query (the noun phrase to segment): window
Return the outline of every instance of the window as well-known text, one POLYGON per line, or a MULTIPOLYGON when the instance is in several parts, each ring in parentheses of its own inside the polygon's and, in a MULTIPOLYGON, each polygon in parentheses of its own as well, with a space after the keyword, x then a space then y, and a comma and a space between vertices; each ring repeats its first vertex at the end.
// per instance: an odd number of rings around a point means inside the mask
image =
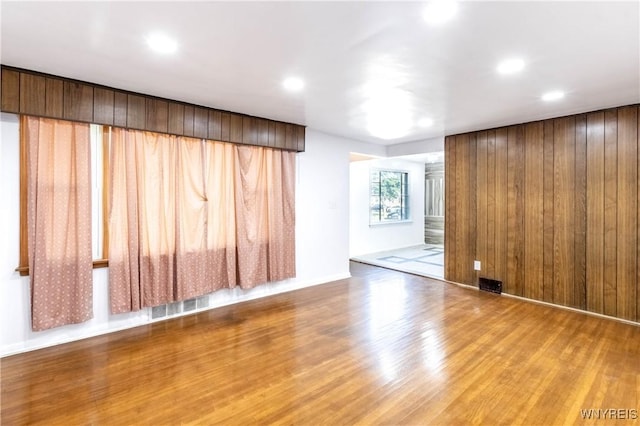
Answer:
MULTIPOLYGON (((103 187, 106 183, 105 178, 108 168, 108 146, 103 139, 104 126, 90 123, 90 143, 91 193, 92 201, 91 205, 92 213, 92 242, 93 264, 94 268, 108 267, 108 241, 106 237, 107 223, 106 205, 107 194, 103 187)), ((20 251, 19 264, 16 270, 23 276, 29 275, 29 263, 27 229, 27 175, 28 159, 26 153, 25 141, 21 137, 20 153, 20 167, 22 171, 20 175, 20 251)))
POLYGON ((385 170, 379 170, 373 169, 370 175, 370 224, 389 223, 409 220, 408 172, 385 170))

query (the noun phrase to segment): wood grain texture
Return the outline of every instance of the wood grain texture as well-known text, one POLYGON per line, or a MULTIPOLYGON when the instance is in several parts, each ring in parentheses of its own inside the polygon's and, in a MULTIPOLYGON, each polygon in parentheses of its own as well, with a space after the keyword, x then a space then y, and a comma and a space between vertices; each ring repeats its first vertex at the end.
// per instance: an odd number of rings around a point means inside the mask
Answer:
POLYGON ((445 157, 445 180, 447 183, 445 186, 445 212, 449 212, 445 218, 445 239, 444 250, 445 254, 444 259, 444 278, 450 281, 456 281, 455 270, 455 198, 456 191, 454 187, 455 183, 455 170, 457 162, 455 147, 455 136, 447 136, 444 141, 445 157))
POLYGON ((637 107, 618 108, 618 197, 617 220, 617 312, 619 317, 631 320, 636 320, 637 285, 637 262, 638 254, 637 250, 638 182, 638 122, 637 107))
POLYGON ((480 259, 483 263, 482 276, 502 281, 504 292, 636 321, 640 320, 640 269, 638 258, 640 254, 639 183, 640 139, 638 105, 629 106, 447 137, 452 147, 445 149, 447 171, 445 178, 446 197, 451 199, 446 208, 445 253, 445 275, 449 280, 474 285, 478 276, 468 273, 473 260, 480 259))
POLYGON ((168 120, 167 129, 169 134, 184 135, 184 119, 185 107, 183 104, 175 103, 169 103, 168 108, 168 120))
POLYGON ((198 138, 208 138, 208 127, 209 113, 208 109, 201 107, 196 107, 194 111, 194 136, 198 138))
POLYGON ((506 292, 520 296, 524 294, 524 213, 524 195, 523 197, 525 164, 524 147, 524 126, 509 126, 507 137, 507 154, 508 158, 507 173, 507 213, 508 217, 507 224, 507 277, 503 285, 506 292))
POLYGON ((586 309, 586 198, 587 190, 586 185, 587 174, 586 125, 586 114, 581 114, 576 116, 575 123, 575 162, 574 211, 574 275, 573 306, 582 309, 586 309))
POLYGON ((476 221, 475 260, 479 260, 484 267, 477 275, 476 280, 481 276, 485 276, 482 270, 487 268, 488 263, 488 256, 487 243, 488 239, 487 224, 488 213, 487 209, 488 189, 487 177, 488 173, 487 159, 488 155, 488 151, 487 132, 479 132, 476 139, 477 167, 476 180, 477 184, 476 211, 476 221))
MULTIPOLYGON (((197 314, 2 359, 2 424, 192 424, 401 425, 594 424, 581 419, 580 409, 609 407, 638 409, 640 365, 640 327, 578 313, 480 292, 433 280, 359 264, 351 264, 353 278, 203 312, 197 314), (406 294, 390 309, 389 296, 406 294)), ((620 420, 601 421, 597 424, 621 424, 620 420)))
POLYGON ((207 138, 211 140, 220 141, 221 139, 221 132, 222 126, 221 128, 222 113, 219 111, 215 111, 211 110, 213 111, 209 111, 208 130, 208 134, 207 138))
POLYGON ((20 113, 20 72, 15 71, 4 68, 0 69, 1 87, 0 85, 1 91, 0 95, 1 97, 0 106, 2 111, 14 113, 20 113))
POLYGON ((146 98, 145 113, 145 129, 156 132, 168 133, 168 103, 162 100, 151 98, 146 98))
POLYGON ((523 194, 524 238, 524 272, 523 295, 528 298, 542 300, 544 292, 544 202, 544 150, 543 139, 544 125, 541 121, 525 125, 524 146, 524 190, 523 194))
POLYGON ((114 125, 114 91, 110 89, 98 88, 94 88, 93 120, 95 124, 114 125))
POLYGON ((64 104, 64 86, 62 81, 50 78, 46 78, 45 101, 45 114, 48 116, 59 117, 63 116, 64 104))
POLYGON ((574 214, 575 182, 575 117, 570 117, 554 119, 554 252, 554 303, 567 306, 574 306, 573 294, 574 286, 574 269, 575 261, 574 248, 575 218, 574 214))
POLYGON ((544 266, 543 301, 553 303, 554 287, 554 180, 554 127, 552 119, 544 121, 544 133, 543 137, 544 153, 543 200, 544 204, 543 209, 543 215, 544 227, 543 232, 544 256, 543 260, 544 266))
POLYGON ((127 97, 127 127, 133 129, 144 130, 146 123, 146 101, 145 97, 129 94, 127 97))
POLYGON ((33 71, 1 66, 2 86, 2 111, 43 117, 85 122, 192 137, 261 146, 271 146, 275 148, 301 152, 305 147, 305 127, 297 124, 277 122, 263 118, 249 116, 121 90, 33 71))
POLYGON ((231 116, 231 114, 226 112, 222 112, 221 115, 221 141, 227 142, 230 141, 231 116))
POLYGON ((508 205, 507 200, 508 159, 507 152, 507 147, 508 133, 506 128, 496 129, 495 149, 496 157, 496 178, 495 201, 496 205, 495 254, 495 279, 499 280, 504 282, 507 278, 507 229, 506 227, 508 215, 507 210, 508 205))
POLYGON ((20 75, 20 113, 40 116, 44 116, 46 113, 46 78, 42 76, 22 73, 20 75))
POLYGON ((255 145, 258 143, 257 122, 254 117, 244 116, 242 118, 242 128, 243 126, 242 135, 242 140, 243 144, 255 145))
POLYGON ((119 92, 114 92, 114 126, 123 127, 127 127, 127 116, 128 102, 127 95, 119 92))
POLYGON ((496 277, 495 265, 496 251, 496 236, 495 232, 496 226, 496 159, 495 142, 496 134, 495 130, 490 130, 487 135, 487 162, 486 160, 487 174, 486 180, 487 186, 487 199, 486 222, 487 226, 486 257, 482 275, 488 277, 496 277))
POLYGON ((604 212, 605 177, 604 122, 604 112, 598 112, 587 115, 587 187, 586 191, 587 203, 587 219, 586 226, 588 230, 586 244, 587 249, 586 258, 586 280, 587 310, 599 313, 604 313, 604 212))
POLYGON ((183 126, 183 132, 185 136, 192 137, 194 136, 194 127, 195 111, 195 107, 190 105, 184 105, 183 126))
POLYGON ((230 142, 238 143, 242 143, 243 139, 243 120, 241 115, 235 114, 230 114, 230 142))
POLYGON ((286 127, 285 123, 277 122, 275 124, 275 136, 274 143, 273 147, 281 149, 286 149, 286 127))
POLYGON ((75 82, 65 81, 64 84, 64 108, 62 118, 74 121, 89 122, 93 122, 93 112, 94 98, 93 87, 89 85, 75 82))
POLYGON ((604 211, 604 305, 604 312, 606 315, 617 316, 617 211, 618 206, 617 197, 618 192, 617 187, 617 124, 617 110, 605 110, 605 189, 604 196, 605 200, 604 211))

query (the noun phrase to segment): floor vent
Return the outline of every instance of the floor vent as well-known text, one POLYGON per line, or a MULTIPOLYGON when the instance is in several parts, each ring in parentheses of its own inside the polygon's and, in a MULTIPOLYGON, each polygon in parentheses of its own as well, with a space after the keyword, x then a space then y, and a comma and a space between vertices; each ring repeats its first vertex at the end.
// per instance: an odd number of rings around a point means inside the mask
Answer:
POLYGON ((479 277, 479 286, 480 290, 482 290, 498 294, 501 294, 502 290, 502 283, 501 281, 485 278, 479 277))

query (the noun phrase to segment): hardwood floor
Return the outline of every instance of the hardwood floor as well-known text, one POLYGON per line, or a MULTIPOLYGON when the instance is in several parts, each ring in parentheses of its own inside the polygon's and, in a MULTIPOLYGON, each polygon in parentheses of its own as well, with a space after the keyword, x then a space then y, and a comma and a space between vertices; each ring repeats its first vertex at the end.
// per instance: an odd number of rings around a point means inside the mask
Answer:
MULTIPOLYGON (((482 292, 394 271, 352 263, 353 278, 107 335, 2 359, 2 425, 39 424, 61 425, 200 424, 295 424, 299 425, 396 424, 595 424, 595 420, 582 420, 581 409, 617 409, 615 424, 639 424, 640 396, 640 327, 482 292)), ((591 412, 612 417, 612 411, 591 412)))

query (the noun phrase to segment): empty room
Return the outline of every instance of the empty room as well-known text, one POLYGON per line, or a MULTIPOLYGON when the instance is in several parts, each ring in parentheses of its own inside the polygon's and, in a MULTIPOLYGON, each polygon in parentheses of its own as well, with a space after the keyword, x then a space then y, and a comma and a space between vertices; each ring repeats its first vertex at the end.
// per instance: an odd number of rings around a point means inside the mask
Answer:
POLYGON ((630 1, 58 1, 0 1, 0 424, 9 425, 293 424, 298 425, 515 425, 640 424, 640 1, 630 1))

